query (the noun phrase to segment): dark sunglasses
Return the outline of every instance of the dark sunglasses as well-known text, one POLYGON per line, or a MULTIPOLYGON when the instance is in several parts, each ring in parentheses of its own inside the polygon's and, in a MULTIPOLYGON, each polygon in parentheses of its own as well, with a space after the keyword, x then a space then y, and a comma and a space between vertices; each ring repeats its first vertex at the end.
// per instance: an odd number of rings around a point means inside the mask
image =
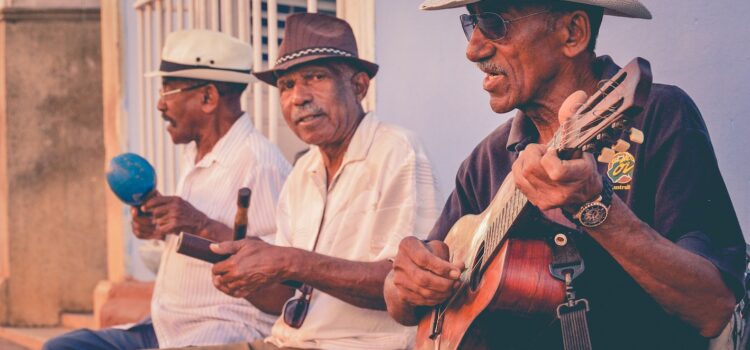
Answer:
POLYGON ((479 27, 479 29, 486 38, 490 40, 498 40, 503 38, 506 36, 508 29, 508 24, 533 16, 544 13, 549 12, 548 10, 541 11, 516 18, 507 20, 498 14, 490 12, 484 12, 476 14, 462 14, 460 17, 460 21, 467 40, 471 40, 472 35, 476 27, 479 27))
POLYGON ((283 320, 288 326, 296 329, 300 328, 304 322, 309 308, 313 288, 306 284, 299 288, 303 295, 298 298, 288 300, 283 307, 283 320))

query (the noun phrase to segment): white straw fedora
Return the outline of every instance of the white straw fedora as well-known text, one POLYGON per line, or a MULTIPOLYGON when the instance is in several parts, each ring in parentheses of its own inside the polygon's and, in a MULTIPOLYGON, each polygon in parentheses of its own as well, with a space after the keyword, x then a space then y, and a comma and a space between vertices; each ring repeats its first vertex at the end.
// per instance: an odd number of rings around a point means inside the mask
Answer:
MULTIPOLYGON (((605 14, 609 15, 634 18, 651 19, 652 16, 648 9, 638 0, 560 0, 565 1, 578 3, 601 7, 605 10, 605 14)), ((436 10, 460 7, 473 3, 476 3, 482 0, 425 0, 419 7, 423 10, 436 10)))
POLYGON ((159 70, 145 74, 146 77, 160 76, 165 77, 175 77, 238 83, 248 83, 254 80, 251 74, 252 62, 252 47, 248 44, 227 34, 215 31, 205 30, 184 30, 171 33, 167 36, 162 52, 159 70))

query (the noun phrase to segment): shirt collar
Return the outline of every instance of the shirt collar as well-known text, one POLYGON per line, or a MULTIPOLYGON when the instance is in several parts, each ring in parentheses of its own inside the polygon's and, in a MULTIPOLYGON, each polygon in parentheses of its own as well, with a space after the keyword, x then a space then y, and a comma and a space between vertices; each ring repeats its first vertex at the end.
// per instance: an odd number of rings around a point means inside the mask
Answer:
POLYGON ((524 112, 518 111, 511 121, 511 126, 506 147, 507 150, 511 152, 519 152, 525 148, 528 144, 534 142, 538 137, 538 132, 535 126, 531 120, 525 116, 524 112))
MULTIPOLYGON (((243 115, 235 121, 226 134, 222 136, 209 153, 204 156, 195 166, 198 167, 208 167, 215 162, 219 164, 230 164, 237 155, 236 149, 239 143, 244 142, 248 135, 254 132, 255 130, 247 113, 243 113, 243 115)), ((197 147, 195 142, 191 142, 185 149, 184 155, 190 163, 194 163, 197 152, 197 147)))
MULTIPOLYGON (((349 164, 366 159, 370 149, 374 141, 376 131, 381 121, 371 112, 365 115, 356 130, 346 150, 340 167, 338 171, 337 176, 342 173, 345 167, 349 164)), ((313 152, 315 158, 310 164, 308 168, 308 172, 315 173, 320 172, 325 175, 325 169, 319 147, 312 146, 310 152, 313 152)))
MULTIPOLYGON (((522 112, 518 111, 511 121, 511 127, 506 146, 506 149, 511 152, 519 152, 525 148, 528 144, 537 140, 539 135, 538 131, 532 121, 522 112)), ((615 75, 621 68, 613 61, 611 57, 606 55, 595 58, 594 65, 594 73, 601 79, 609 79, 615 75)))
POLYGON ((347 149, 342 162, 341 168, 350 163, 363 160, 366 158, 373 143, 376 130, 379 124, 379 121, 373 113, 369 113, 364 116, 350 142, 347 149))

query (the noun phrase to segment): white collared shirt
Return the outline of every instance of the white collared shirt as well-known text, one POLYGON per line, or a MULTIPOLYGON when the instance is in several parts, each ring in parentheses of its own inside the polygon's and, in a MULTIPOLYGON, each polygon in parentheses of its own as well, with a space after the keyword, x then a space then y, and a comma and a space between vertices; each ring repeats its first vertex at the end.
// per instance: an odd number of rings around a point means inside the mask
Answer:
MULTIPOLYGON (((237 193, 240 188, 248 187, 253 191, 248 212, 248 236, 257 236, 273 242, 275 229, 275 209, 279 193, 290 170, 290 165, 277 149, 253 127, 248 115, 244 114, 204 157, 196 165, 195 158, 197 152, 195 142, 187 145, 182 162, 182 172, 177 191, 178 195, 210 218, 232 227, 236 211, 237 193)), ((192 345, 208 345, 257 340, 267 336, 276 317, 262 312, 243 299, 230 297, 215 288, 212 283, 211 264, 176 253, 177 236, 168 234, 156 281, 151 306, 153 323, 160 347, 180 347, 192 345)))
MULTIPOLYGON (((412 133, 393 125, 379 122, 374 115, 368 114, 358 127, 350 143, 341 166, 330 185, 326 186, 326 171, 318 148, 314 147, 298 161, 282 191, 277 212, 278 230, 276 244, 311 250, 320 227, 320 238, 315 252, 348 260, 368 262, 381 261, 395 256, 400 242, 405 237, 413 235, 423 238, 427 235, 439 214, 441 200, 431 166, 423 148, 412 133)), ((279 347, 309 348, 330 350, 375 349, 405 349, 411 347, 415 331, 414 327, 403 327, 390 318, 387 312, 359 308, 314 289, 310 309, 300 330, 288 327, 281 318, 274 324, 271 336, 265 340, 279 347)))

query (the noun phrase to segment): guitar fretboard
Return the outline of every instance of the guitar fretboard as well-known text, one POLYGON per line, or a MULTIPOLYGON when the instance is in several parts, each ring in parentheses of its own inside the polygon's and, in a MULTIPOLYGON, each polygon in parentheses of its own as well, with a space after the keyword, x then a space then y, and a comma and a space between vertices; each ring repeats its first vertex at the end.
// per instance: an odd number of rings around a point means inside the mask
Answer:
MULTIPOLYGON (((502 186, 512 186, 513 191, 506 201, 500 201, 496 204, 493 200, 492 206, 497 206, 499 210, 493 210, 490 217, 490 223, 487 227, 485 234, 484 248, 484 252, 480 268, 483 268, 489 261, 493 254, 503 243, 507 235, 508 231, 520 214, 528 202, 527 198, 515 185, 512 175, 510 173, 502 186)), ((555 134, 549 145, 550 148, 556 148, 560 145, 562 137, 561 127, 555 134)))

